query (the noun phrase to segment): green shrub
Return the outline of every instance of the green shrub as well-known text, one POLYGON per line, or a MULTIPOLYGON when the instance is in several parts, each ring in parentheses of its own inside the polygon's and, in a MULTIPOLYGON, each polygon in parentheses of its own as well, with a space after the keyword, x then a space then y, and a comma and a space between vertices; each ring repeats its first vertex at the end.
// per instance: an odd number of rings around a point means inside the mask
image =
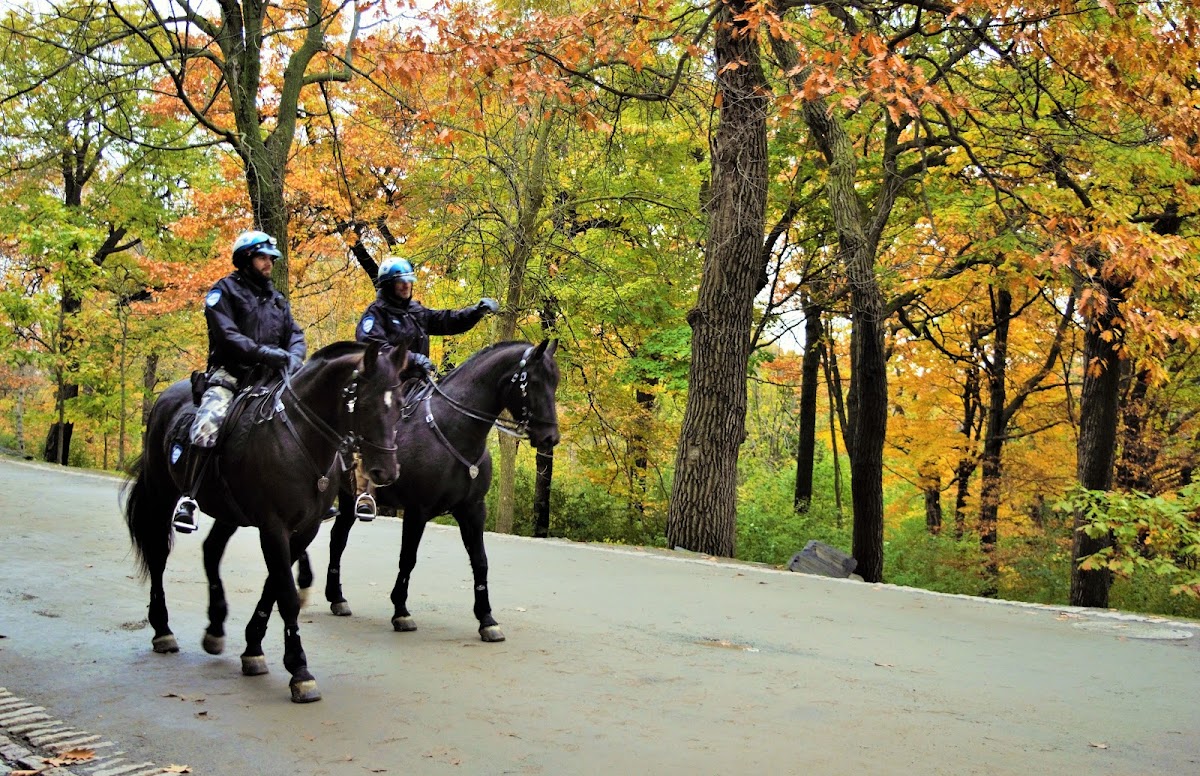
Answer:
POLYGON ((981 573, 984 561, 977 537, 969 532, 960 540, 947 533, 935 536, 929 533, 923 519, 914 518, 905 521, 886 538, 885 545, 884 578, 888 583, 948 593, 980 595, 986 586, 981 573))
MULTIPOLYGON (((827 455, 814 469, 814 496, 806 511, 798 514, 794 509, 795 471, 782 472, 746 461, 741 467, 742 480, 740 492, 735 550, 736 557, 741 560, 779 565, 785 564, 811 540, 823 541, 848 553, 851 546, 851 520, 848 513, 839 518, 833 491, 833 473, 831 459, 827 455)), ((848 511, 849 499, 848 492, 843 499, 843 508, 848 511)))

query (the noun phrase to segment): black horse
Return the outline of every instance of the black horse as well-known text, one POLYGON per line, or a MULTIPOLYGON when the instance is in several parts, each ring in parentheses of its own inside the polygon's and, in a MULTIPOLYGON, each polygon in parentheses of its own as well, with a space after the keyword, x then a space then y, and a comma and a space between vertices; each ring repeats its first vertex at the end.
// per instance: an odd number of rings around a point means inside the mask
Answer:
MULTIPOLYGON (((224 621, 228 612, 218 566, 228 541, 240 525, 257 527, 268 574, 262 596, 246 629, 246 649, 242 656, 242 673, 249 676, 268 672, 261 642, 275 601, 285 625, 284 665, 290 673, 293 702, 319 701, 320 693, 306 663, 297 625, 300 604, 290 565, 309 545, 333 502, 339 480, 353 450, 359 450, 368 476, 380 486, 396 480, 395 427, 400 411, 396 385, 408 351, 401 347, 381 356, 379 347, 344 341, 319 350, 297 373, 273 386, 250 391, 232 407, 223 427, 216 457, 209 463, 195 494, 201 509, 216 520, 202 547, 209 588, 209 620, 202 646, 211 655, 224 650, 224 621)), ((179 651, 169 624, 162 579, 173 541, 172 508, 185 485, 187 434, 195 410, 189 380, 170 385, 157 399, 148 422, 143 453, 133 466, 124 492, 126 519, 142 576, 151 580, 149 620, 154 629, 153 650, 165 654, 179 651)))
MULTIPOLYGON (((448 512, 456 519, 474 576, 474 611, 483 641, 503 641, 505 637, 492 615, 487 586, 488 564, 484 545, 485 497, 491 482, 492 467, 486 439, 494 426, 516 437, 526 436, 535 447, 552 446, 560 441, 555 396, 560 374, 554 356, 557 341, 544 341, 535 346, 527 342, 504 342, 482 349, 414 399, 408 399, 396 429, 397 459, 402 463, 396 483, 374 492, 378 504, 404 510, 398 578, 390 597, 394 606, 393 626, 396 631, 414 631, 417 627, 406 606, 410 578, 427 521, 448 512), (499 414, 506 409, 517 422, 500 421, 499 414)), ((350 530, 356 521, 353 495, 344 489, 339 496, 340 511, 331 531, 329 564, 325 594, 334 615, 349 616, 351 612, 340 585, 340 563, 350 530)), ((300 562, 301 585, 307 587, 313 575, 306 555, 300 562)))

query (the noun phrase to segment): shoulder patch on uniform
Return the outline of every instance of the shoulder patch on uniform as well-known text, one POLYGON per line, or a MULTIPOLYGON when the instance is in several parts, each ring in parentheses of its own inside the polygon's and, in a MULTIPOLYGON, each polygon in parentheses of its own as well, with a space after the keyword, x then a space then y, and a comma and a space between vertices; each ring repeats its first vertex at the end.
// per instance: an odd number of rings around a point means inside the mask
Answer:
POLYGON ((222 296, 222 293, 220 289, 212 289, 206 296, 205 300, 207 306, 212 307, 216 305, 220 300, 222 296))
POLYGON ((361 326, 364 333, 368 333, 372 331, 374 324, 374 318, 371 314, 363 318, 361 326))

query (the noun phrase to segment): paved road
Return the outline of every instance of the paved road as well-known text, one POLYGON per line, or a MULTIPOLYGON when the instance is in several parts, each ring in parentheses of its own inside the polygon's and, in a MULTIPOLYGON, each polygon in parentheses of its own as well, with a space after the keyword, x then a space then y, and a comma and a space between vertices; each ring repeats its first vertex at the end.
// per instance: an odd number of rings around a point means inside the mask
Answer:
MULTIPOLYGON (((228 655, 210 657, 199 648, 206 603, 198 536, 180 538, 168 568, 167 593, 181 654, 154 655, 144 622, 147 589, 135 576, 113 477, 0 460, 0 685, 12 696, 110 744, 127 763, 186 764, 198 775, 343 776, 366 774, 814 773, 819 774, 1200 774, 1200 624, 1122 618, 1113 614, 1005 604, 802 575, 661 553, 489 535, 492 599, 509 640, 485 645, 475 634, 468 566, 455 529, 430 526, 414 578, 411 608, 421 629, 408 635, 391 632, 389 599, 400 535, 400 521, 384 518, 354 529, 343 572, 354 618, 334 618, 320 601, 302 616, 305 647, 325 700, 308 706, 290 703, 277 617, 266 642, 272 674, 252 679, 240 676, 241 630, 260 589, 264 569, 254 533, 242 530, 231 543, 224 567, 232 612, 228 655)), ((327 533, 323 530, 313 557, 323 570, 327 533)), ((20 742, 6 727, 0 697, 0 733, 20 742)))

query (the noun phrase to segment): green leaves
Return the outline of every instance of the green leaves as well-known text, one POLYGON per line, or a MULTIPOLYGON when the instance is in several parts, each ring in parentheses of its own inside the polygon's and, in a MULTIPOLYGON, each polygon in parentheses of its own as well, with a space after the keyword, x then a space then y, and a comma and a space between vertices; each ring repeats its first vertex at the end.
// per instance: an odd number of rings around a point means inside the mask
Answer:
POLYGON ((1171 592, 1200 598, 1200 494, 1200 484, 1189 484, 1171 495, 1153 496, 1138 492, 1128 493, 1093 490, 1077 487, 1069 492, 1055 508, 1075 512, 1083 521, 1079 529, 1094 539, 1111 538, 1111 544, 1092 554, 1079 559, 1079 568, 1086 571, 1106 569, 1123 578, 1129 578, 1140 572, 1168 578, 1175 583, 1171 592))

